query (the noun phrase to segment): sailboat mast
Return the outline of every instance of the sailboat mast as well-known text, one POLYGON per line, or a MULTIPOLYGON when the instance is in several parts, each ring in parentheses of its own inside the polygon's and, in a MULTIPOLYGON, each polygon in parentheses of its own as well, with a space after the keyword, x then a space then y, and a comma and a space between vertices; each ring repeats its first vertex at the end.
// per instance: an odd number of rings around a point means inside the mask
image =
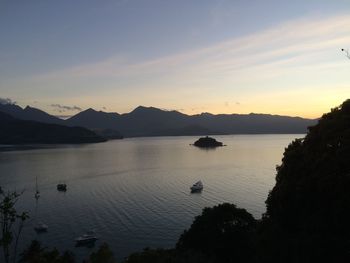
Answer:
POLYGON ((36 185, 35 198, 38 199, 40 195, 38 188, 38 184, 37 177, 36 175, 36 185))

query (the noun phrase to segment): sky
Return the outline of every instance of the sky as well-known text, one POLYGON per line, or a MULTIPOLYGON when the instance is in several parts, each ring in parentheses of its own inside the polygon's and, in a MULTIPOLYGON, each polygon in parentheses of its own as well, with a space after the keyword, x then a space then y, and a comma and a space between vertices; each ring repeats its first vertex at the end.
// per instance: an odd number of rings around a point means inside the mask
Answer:
POLYGON ((264 113, 317 118, 350 97, 350 61, 340 49, 350 49, 350 0, 297 0, 293 1, 261 0, 112 0, 94 1, 86 0, 34 1, 0 0, 0 101, 12 101, 21 106, 31 105, 55 115, 72 115, 90 107, 99 110, 122 113, 129 112, 140 105, 179 111, 190 115, 204 112, 217 113, 264 113))

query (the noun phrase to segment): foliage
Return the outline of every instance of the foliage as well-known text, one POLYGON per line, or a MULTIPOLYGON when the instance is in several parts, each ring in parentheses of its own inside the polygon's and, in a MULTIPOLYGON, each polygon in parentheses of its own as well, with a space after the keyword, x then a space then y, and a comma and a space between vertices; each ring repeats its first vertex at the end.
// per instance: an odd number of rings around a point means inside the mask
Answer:
POLYGON ((134 253, 129 256, 125 261, 125 263, 215 263, 213 261, 201 253, 191 250, 182 251, 175 249, 153 249, 145 248, 142 252, 138 253, 134 253))
POLYGON ((349 247, 350 226, 349 222, 350 214, 350 122, 350 100, 346 100, 342 105, 323 115, 317 125, 309 128, 309 132, 303 140, 299 139, 291 143, 285 151, 282 161, 282 165, 277 168, 276 185, 270 193, 266 202, 267 208, 262 227, 262 238, 264 245, 269 244, 271 253, 267 256, 271 261, 271 254, 275 255, 275 261, 294 262, 307 262, 321 260, 344 262, 350 260, 349 247), (287 259, 277 256, 276 250, 287 259))
POLYGON ((178 249, 194 250, 202 253, 211 258, 216 259, 220 262, 252 262, 254 259, 255 246, 254 241, 257 221, 245 209, 241 209, 232 204, 225 203, 211 208, 204 208, 201 215, 196 217, 189 230, 185 231, 180 238, 177 244, 178 249))
POLYGON ((0 225, 1 229, 0 246, 2 247, 4 258, 4 262, 9 263, 11 259, 15 263, 16 261, 17 247, 22 229, 23 229, 24 223, 29 217, 26 212, 18 213, 15 206, 20 197, 21 193, 13 192, 4 192, 0 187, 0 194, 1 198, 0 205, 0 225))
POLYGON ((38 241, 34 240, 35 241, 32 241, 28 248, 21 254, 21 259, 20 257, 19 263, 73 263, 75 262, 74 255, 71 251, 66 251, 61 255, 57 249, 55 248, 51 250, 45 247, 42 247, 40 243, 38 241))
POLYGON ((113 254, 109 247, 106 243, 103 243, 99 248, 97 252, 93 252, 90 256, 90 258, 89 263, 114 263, 116 262, 114 258, 113 254))

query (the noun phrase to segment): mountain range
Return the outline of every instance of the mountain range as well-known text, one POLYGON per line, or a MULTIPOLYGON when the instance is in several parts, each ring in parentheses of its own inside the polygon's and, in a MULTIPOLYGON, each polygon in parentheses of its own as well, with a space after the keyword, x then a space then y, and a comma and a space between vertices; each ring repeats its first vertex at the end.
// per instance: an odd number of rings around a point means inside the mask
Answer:
POLYGON ((10 145, 17 144, 66 144, 89 143, 93 143, 107 141, 88 129, 80 127, 69 127, 58 124, 46 123, 29 120, 23 120, 17 119, 6 113, 0 111, 0 144, 10 145))
POLYGON ((17 105, 11 104, 0 104, 0 112, 4 112, 16 118, 24 120, 29 120, 75 127, 76 126, 87 128, 94 131, 98 134, 108 134, 117 137, 122 135, 126 137, 155 136, 203 135, 214 134, 292 134, 307 133, 307 127, 315 125, 317 120, 285 116, 265 114, 216 114, 205 113, 194 115, 188 115, 175 111, 167 111, 152 107, 139 106, 129 113, 122 114, 99 111, 90 108, 75 115, 66 120, 61 119, 51 115, 41 110, 28 106, 23 109, 17 105))

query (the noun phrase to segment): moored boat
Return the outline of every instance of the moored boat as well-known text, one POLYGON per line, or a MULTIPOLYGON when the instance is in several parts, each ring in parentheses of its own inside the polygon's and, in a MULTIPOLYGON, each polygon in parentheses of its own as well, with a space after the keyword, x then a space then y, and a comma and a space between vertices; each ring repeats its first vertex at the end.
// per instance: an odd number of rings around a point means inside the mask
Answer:
POLYGON ((92 231, 88 231, 87 233, 75 239, 76 245, 87 245, 92 244, 98 239, 94 232, 92 231))
POLYGON ((67 191, 67 185, 64 183, 59 183, 61 184, 57 184, 57 190, 60 191, 67 191))
POLYGON ((37 232, 47 232, 48 228, 49 227, 45 224, 41 222, 40 222, 34 226, 34 230, 37 232))
POLYGON ((200 181, 197 182, 190 187, 192 193, 193 192, 199 192, 203 190, 203 183, 200 181))

